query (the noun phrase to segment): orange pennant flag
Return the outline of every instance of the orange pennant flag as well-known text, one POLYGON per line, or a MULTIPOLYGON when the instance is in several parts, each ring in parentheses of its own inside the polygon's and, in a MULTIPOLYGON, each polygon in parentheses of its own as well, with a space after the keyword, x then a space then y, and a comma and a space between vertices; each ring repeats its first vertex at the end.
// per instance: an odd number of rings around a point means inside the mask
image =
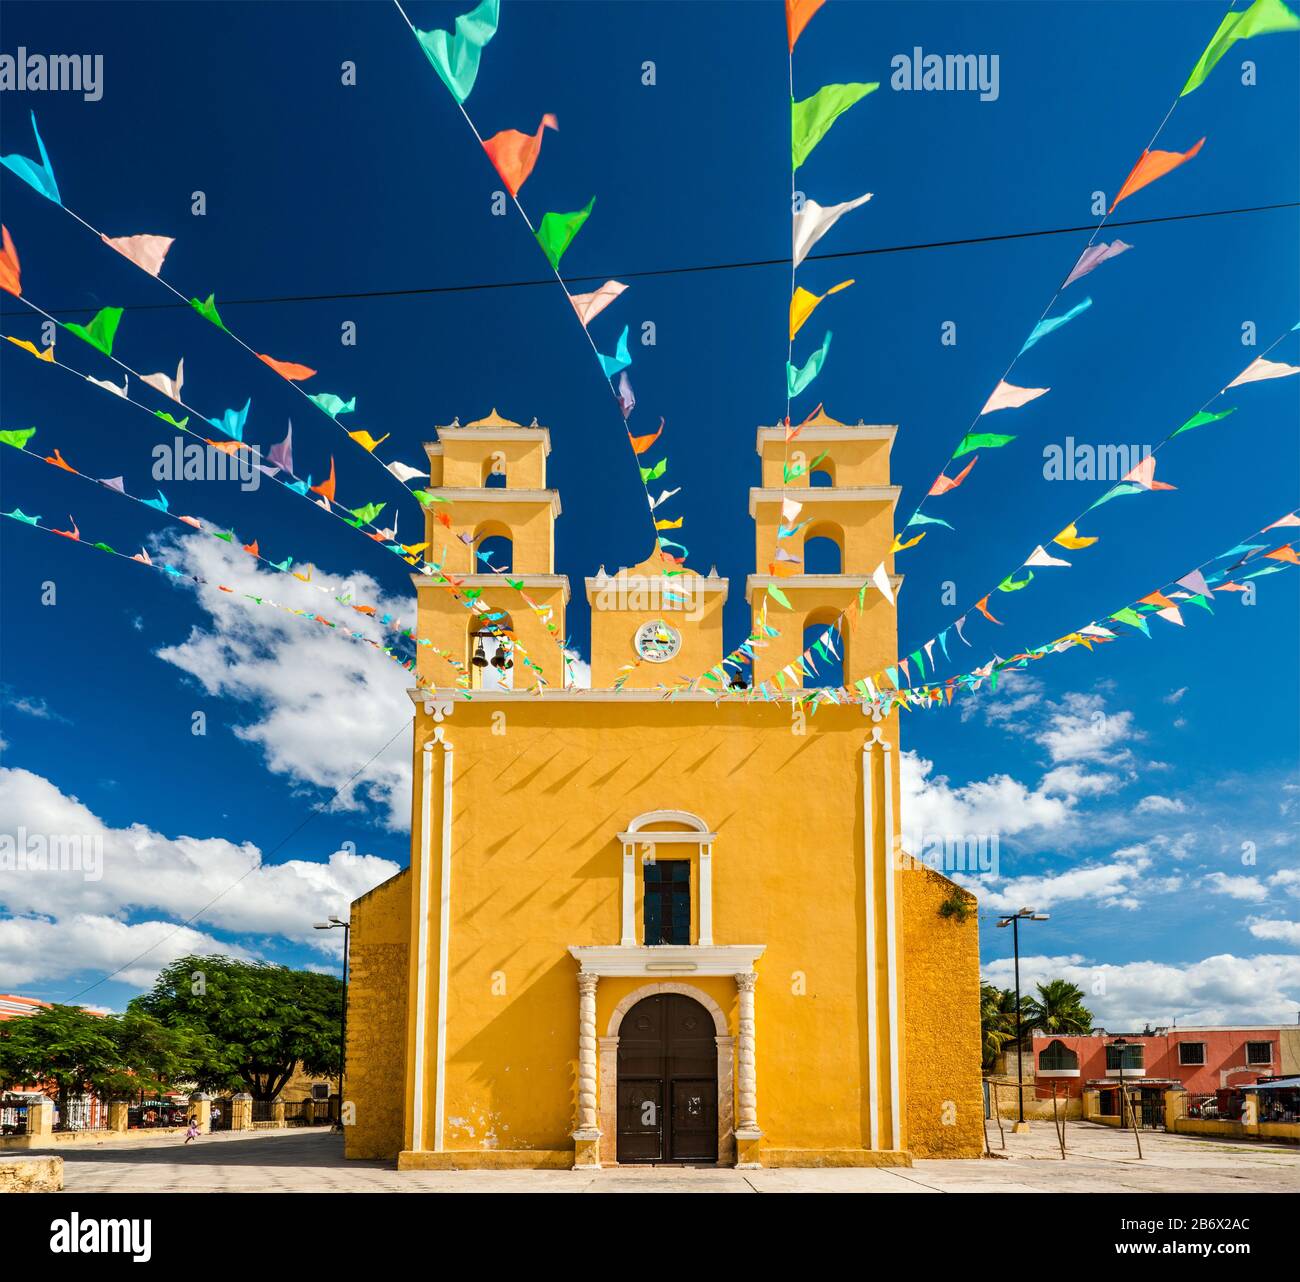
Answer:
POLYGON ((2 236, 2 251, 0 251, 0 288, 16 296, 21 296, 20 265, 16 250, 7 227, 0 226, 0 236, 2 236))
POLYGON ((243 550, 251 555, 256 557, 260 555, 258 542, 255 538, 252 543, 243 546, 243 550))
POLYGON ((557 119, 553 114, 548 113, 543 116, 535 134, 529 135, 516 130, 504 130, 483 141, 483 147, 512 195, 516 196, 532 172, 539 156, 544 128, 549 127, 558 131, 557 119))
POLYGON ((334 460, 332 456, 329 477, 319 485, 311 487, 311 492, 318 493, 328 501, 333 502, 335 498, 336 477, 334 460))
POLYGON ((56 446, 52 456, 46 456, 44 459, 47 463, 76 474, 76 470, 70 466, 62 456, 59 449, 56 446))
POLYGON ((317 371, 302 364, 286 361, 280 361, 264 354, 258 354, 258 358, 287 380, 294 381, 301 381, 313 377, 317 371))
POLYGON ((233 457, 241 449, 251 448, 241 441, 219 441, 206 438, 201 438, 212 448, 233 457))
POLYGON ((1283 545, 1278 548, 1264 554, 1265 558, 1278 560, 1300 565, 1300 558, 1293 547, 1289 545, 1283 545))
POLYGON ((660 426, 653 434, 639 436, 632 436, 629 432, 629 439, 636 455, 641 455, 653 446, 664 430, 664 419, 661 418, 660 426))
POLYGON ((80 541, 80 534, 74 518, 69 513, 69 520, 72 527, 71 531, 66 531, 52 528, 51 532, 76 541, 80 541))
POLYGON ((1191 149, 1183 153, 1163 151, 1144 151, 1123 185, 1108 212, 1112 212, 1120 202, 1137 191, 1164 176, 1199 153, 1206 139, 1202 137, 1191 149))
POLYGON ((1164 608, 1173 608, 1175 603, 1159 591, 1155 591, 1139 599, 1139 604, 1147 604, 1164 608))
POLYGON ((996 624, 1001 625, 1001 621, 992 616, 987 607, 988 596, 987 595, 979 601, 975 603, 975 608, 980 611, 983 616, 996 624))
POLYGON ((808 23, 825 2, 825 0, 786 0, 786 11, 788 42, 788 48, 791 54, 799 38, 808 23))
POLYGON ((979 455, 975 455, 967 466, 954 479, 942 474, 935 480, 927 496, 937 496, 948 492, 960 486, 967 477, 977 461, 979 455))

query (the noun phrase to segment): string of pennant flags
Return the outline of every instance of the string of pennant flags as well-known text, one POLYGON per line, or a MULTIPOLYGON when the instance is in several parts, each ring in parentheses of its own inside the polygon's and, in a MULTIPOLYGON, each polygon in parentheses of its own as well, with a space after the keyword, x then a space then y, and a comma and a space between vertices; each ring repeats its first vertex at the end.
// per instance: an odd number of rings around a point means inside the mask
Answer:
POLYGON ((1021 408, 1048 394, 1052 388, 1019 386, 1009 380, 1019 361, 1045 338, 1069 324, 1092 307, 1090 295, 1057 316, 1048 316, 1066 289, 1079 280, 1134 247, 1117 238, 1109 243, 1098 241, 1107 221, 1120 203, 1197 156, 1207 140, 1203 137, 1185 152, 1157 150, 1155 144, 1165 130, 1180 100, 1200 86, 1233 42, 1254 36, 1300 29, 1300 19, 1279 0, 1256 0, 1245 12, 1227 14, 1181 90, 1171 104, 1073 266, 1059 284, 1022 345, 1011 360, 929 489, 923 494, 896 541, 895 552, 905 551, 925 537, 926 530, 906 544, 902 540, 907 530, 919 524, 953 527, 947 522, 922 517, 926 500, 952 492, 966 481, 979 458, 978 451, 1001 448, 1016 440, 1016 435, 982 429, 981 420, 994 413, 1021 408), (949 467, 969 455, 973 455, 954 477, 948 475, 949 467))
MULTIPOLYGON (((465 106, 477 80, 485 46, 496 36, 500 21, 500 0, 484 0, 469 12, 456 17, 453 31, 416 29, 398 0, 394 5, 458 107, 463 118, 506 187, 516 210, 540 247, 579 324, 617 406, 647 504, 655 548, 665 579, 683 575, 688 548, 667 534, 682 530, 684 517, 669 517, 661 507, 680 493, 680 487, 661 490, 656 498, 651 488, 667 472, 668 456, 647 463, 644 457, 657 443, 665 428, 663 418, 655 431, 636 435, 629 423, 637 402, 628 372, 633 363, 628 343, 630 326, 625 324, 617 338, 612 356, 601 351, 591 331, 591 322, 626 292, 627 284, 611 279, 591 293, 573 294, 561 271, 562 259, 594 211, 595 195, 581 209, 570 212, 546 211, 536 225, 526 211, 518 195, 538 163, 546 130, 559 131, 556 116, 543 113, 534 134, 508 128, 485 138, 465 106)), ((622 666, 614 678, 614 688, 621 688, 641 659, 622 666)), ((670 590, 665 595, 669 600, 686 598, 670 590)))
MULTIPOLYGON (((338 420, 340 415, 355 413, 356 397, 347 400, 329 392, 307 392, 300 384, 316 378, 317 370, 300 362, 275 358, 256 350, 230 328, 221 314, 213 293, 202 299, 179 290, 161 274, 164 263, 176 239, 152 233, 110 237, 65 203, 53 173, 53 169, 32 112, 31 124, 41 159, 40 165, 20 155, 0 157, 0 161, 106 245, 120 254, 264 365, 272 370, 364 452, 373 457, 409 493, 407 482, 422 472, 398 461, 384 462, 375 449, 389 439, 389 433, 376 439, 367 429, 350 429, 338 420)), ((101 310, 87 327, 68 325, 68 329, 98 346, 102 340, 110 344, 124 309, 106 308, 101 310)), ((179 394, 184 375, 184 358, 180 358, 174 379, 162 374, 148 376, 164 395, 179 394)))
POLYGON ((993 624, 1002 624, 991 612, 990 601, 996 593, 1013 593, 1026 589, 1035 578, 1035 570, 1046 568, 1067 568, 1073 564, 1059 555, 1059 551, 1080 552, 1097 544, 1100 536, 1080 534, 1080 527, 1087 515, 1114 499, 1173 490, 1174 485, 1155 479, 1156 457, 1160 450, 1184 433, 1225 419, 1236 411, 1236 406, 1215 413, 1210 408, 1232 388, 1300 373, 1300 366, 1267 359, 1268 355, 1300 324, 1282 333, 1227 385, 1216 392, 1191 415, 1174 428, 1115 483, 1109 486, 1056 534, 1042 541, 1015 567, 926 642, 910 651, 904 646, 897 661, 906 673, 910 662, 924 677, 927 664, 935 668, 934 646, 938 643, 945 660, 948 656, 947 637, 952 630, 969 647, 963 628, 974 611, 993 624))
MULTIPOLYGON (((80 338, 89 333, 88 342, 126 372, 123 386, 87 375, 57 358, 53 347, 40 348, 32 341, 5 334, 5 339, 48 365, 64 370, 80 380, 90 382, 195 440, 234 458, 240 449, 248 452, 250 462, 281 487, 336 517, 452 592, 453 597, 482 620, 493 626, 492 612, 478 600, 482 589, 464 588, 460 581, 443 574, 442 564, 422 559, 427 543, 404 545, 396 542, 396 527, 381 529, 374 524, 386 505, 371 502, 352 510, 336 500, 336 476, 332 461, 330 475, 317 486, 310 475, 301 479, 294 471, 291 423, 284 440, 263 452, 242 438, 250 407, 225 411, 221 420, 205 418, 182 399, 179 387, 160 388, 153 380, 166 377, 142 375, 112 352, 119 318, 110 316, 97 326, 65 326, 80 338), (130 395, 129 379, 133 376, 167 396, 188 413, 180 420, 169 412, 153 410, 130 395), (210 425, 230 439, 214 440, 189 425, 192 416, 210 425), (295 479, 286 482, 280 472, 295 479)), ((7 229, 2 229, 3 242, 0 246, 0 287, 11 293, 37 314, 58 325, 54 318, 21 293, 21 265, 7 229)), ((535 662, 518 638, 511 635, 511 645, 523 663, 538 674, 539 685, 545 682, 543 666, 535 662)), ((145 500, 146 504, 166 514, 171 503, 160 490, 156 500, 145 500)), ((549 613, 526 596, 521 584, 507 578, 538 616, 549 613)), ((411 491, 426 506, 445 501, 427 490, 411 491)), ((451 521, 445 512, 435 509, 433 514, 450 529, 451 521)), ((120 477, 99 481, 114 490, 120 477)), ((488 626, 489 635, 501 630, 488 626)), ((256 538, 249 546, 258 547, 256 538)))

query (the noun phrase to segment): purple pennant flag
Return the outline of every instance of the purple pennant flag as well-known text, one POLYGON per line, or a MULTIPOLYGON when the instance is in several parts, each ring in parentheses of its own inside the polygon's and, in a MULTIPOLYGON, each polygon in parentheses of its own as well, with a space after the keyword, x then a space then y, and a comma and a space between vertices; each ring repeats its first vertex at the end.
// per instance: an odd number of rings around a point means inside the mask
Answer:
POLYGON ((1209 596, 1214 596, 1213 592, 1207 583, 1202 573, 1198 570, 1195 570, 1177 581, 1181 585, 1198 594, 1209 596))
POLYGON ((1063 284, 1062 289, 1093 270, 1102 263, 1129 250, 1133 247, 1119 239, 1109 244, 1102 242, 1091 246, 1086 249, 1063 284))
POLYGON ((100 483, 106 487, 114 490, 125 495, 124 482, 122 477, 115 478, 101 478, 100 483))
POLYGON ((624 370, 620 375, 617 395, 619 404, 626 422, 636 405, 636 399, 627 374, 624 370))
POLYGON ((292 424, 290 419, 288 424, 286 436, 282 442, 270 447, 267 453, 267 457, 271 463, 293 476, 292 455, 292 424))

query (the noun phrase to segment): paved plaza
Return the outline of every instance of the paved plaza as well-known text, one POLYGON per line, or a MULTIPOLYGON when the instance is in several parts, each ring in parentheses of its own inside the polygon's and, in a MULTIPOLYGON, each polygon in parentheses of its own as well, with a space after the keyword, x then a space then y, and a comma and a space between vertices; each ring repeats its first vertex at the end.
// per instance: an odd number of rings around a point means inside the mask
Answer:
MULTIPOLYGON (((1132 1134, 1080 1122, 1067 1127, 1067 1159, 1062 1162, 1052 1124, 1043 1122, 1024 1135, 1005 1134, 1007 1156, 963 1161, 920 1160, 911 1168, 737 1171, 733 1169, 625 1168, 599 1171, 397 1172, 390 1163, 345 1161, 340 1136, 323 1131, 293 1130, 250 1137, 213 1135, 187 1145, 168 1139, 64 1148, 66 1191, 74 1193, 125 1192, 579 1192, 602 1193, 647 1192, 738 1193, 801 1192, 925 1193, 992 1192, 1300 1192, 1300 1147, 1214 1140, 1149 1132, 1142 1134, 1143 1160, 1139 1162, 1132 1134)), ((995 1127, 990 1135, 995 1153, 1001 1153, 995 1127)))

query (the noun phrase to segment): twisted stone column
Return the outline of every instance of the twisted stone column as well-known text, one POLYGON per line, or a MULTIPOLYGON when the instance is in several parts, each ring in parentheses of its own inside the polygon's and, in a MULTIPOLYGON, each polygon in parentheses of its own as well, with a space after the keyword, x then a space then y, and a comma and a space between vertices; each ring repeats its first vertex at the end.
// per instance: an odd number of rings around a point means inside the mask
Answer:
POLYGON ((757 976, 753 971, 735 975, 739 1001, 739 1034, 737 1044, 737 1138, 757 1138, 761 1133, 758 1128, 756 1095, 755 1021, 754 992, 757 976))
POLYGON ((578 1134, 583 1138, 598 1137, 597 1084, 596 994, 598 975, 580 972, 577 977, 580 997, 579 1024, 578 1095, 577 1122, 578 1134))

